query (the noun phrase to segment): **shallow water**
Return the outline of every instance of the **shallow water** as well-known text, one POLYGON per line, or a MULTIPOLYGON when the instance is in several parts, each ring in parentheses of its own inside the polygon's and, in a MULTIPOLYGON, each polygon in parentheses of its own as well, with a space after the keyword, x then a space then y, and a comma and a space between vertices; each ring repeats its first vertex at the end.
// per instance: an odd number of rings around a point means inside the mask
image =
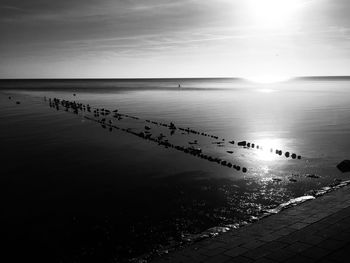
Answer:
POLYGON ((264 211, 333 183, 337 179, 346 180, 350 177, 337 171, 336 164, 350 156, 350 81, 299 80, 276 84, 253 84, 235 80, 193 80, 64 81, 41 81, 19 82, 15 85, 1 82, 0 95, 0 139, 4 155, 1 179, 1 198, 5 200, 2 226, 7 237, 9 250, 27 247, 27 253, 56 261, 102 261, 125 260, 177 245, 214 226, 224 226, 250 220, 264 211), (95 122, 87 120, 83 116, 51 108, 43 96, 75 101, 110 110, 118 109, 120 113, 138 116, 139 120, 124 118, 118 125, 140 131, 148 124, 155 136, 162 132, 172 143, 184 146, 195 140, 205 153, 247 168, 247 173, 233 169, 168 148, 119 130, 108 131, 95 122), (170 130, 146 123, 146 119, 167 123, 173 122, 178 127, 187 127, 226 139, 224 146, 219 147, 215 140, 177 131, 172 136, 170 130), (237 142, 244 140, 263 146, 264 150, 238 147, 237 142), (301 160, 284 157, 285 151, 302 155, 301 160), (270 148, 283 150, 282 157, 270 152, 270 148), (234 139, 235 145, 228 144, 234 139))

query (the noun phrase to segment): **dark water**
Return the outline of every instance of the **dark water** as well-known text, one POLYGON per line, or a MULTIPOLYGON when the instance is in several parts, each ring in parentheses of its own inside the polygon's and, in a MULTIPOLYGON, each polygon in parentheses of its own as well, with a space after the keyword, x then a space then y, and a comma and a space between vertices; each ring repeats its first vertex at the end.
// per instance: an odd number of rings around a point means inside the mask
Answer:
POLYGON ((347 180, 350 176, 341 173, 335 168, 336 164, 350 156, 350 81, 333 79, 327 81, 315 79, 275 84, 255 84, 234 80, 200 79, 174 80, 122 80, 30 81, 0 82, 0 135, 2 163, 0 182, 2 203, 1 224, 2 239, 6 241, 5 251, 15 259, 23 258, 57 262, 118 262, 167 249, 191 240, 204 231, 215 226, 229 226, 253 219, 267 210, 291 199, 309 194, 338 180, 347 180), (49 107, 48 98, 54 97, 89 104, 94 107, 104 108, 139 117, 138 120, 125 118, 117 122, 119 126, 137 131, 143 130, 145 125, 150 126, 152 135, 163 133, 170 142, 184 147, 195 140, 204 153, 249 169, 246 173, 178 151, 115 129, 111 132, 95 122, 86 120, 87 112, 78 115, 49 107), (173 135, 169 129, 146 123, 146 119, 167 123, 173 122, 179 127, 187 127, 225 139, 223 146, 215 139, 176 131, 173 135), (237 146, 237 141, 246 140, 262 146, 264 150, 237 146), (286 151, 302 156, 301 160, 284 157, 286 151), (270 148, 283 150, 282 156, 270 152, 270 148))

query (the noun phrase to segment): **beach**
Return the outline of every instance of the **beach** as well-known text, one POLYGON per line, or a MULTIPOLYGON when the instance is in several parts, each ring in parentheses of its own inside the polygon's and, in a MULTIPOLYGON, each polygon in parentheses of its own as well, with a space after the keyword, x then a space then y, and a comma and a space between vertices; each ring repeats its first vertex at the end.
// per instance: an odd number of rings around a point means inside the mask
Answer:
POLYGON ((15 257, 29 255, 49 261, 102 261, 107 262, 149 259, 158 254, 254 222, 265 213, 292 199, 305 196, 314 196, 325 187, 350 179, 349 175, 341 173, 335 166, 350 155, 350 101, 349 79, 326 79, 299 79, 283 83, 265 84, 250 83, 235 79, 106 80, 44 81, 0 82, 0 117, 2 150, 4 154, 1 198, 6 200, 1 221, 9 252, 15 257), (82 105, 76 114, 72 102, 82 105), (20 255, 13 252, 19 249, 28 252, 20 255), (145 138, 148 131, 152 140, 145 138))
POLYGON ((217 238, 201 241, 178 251, 172 252, 165 254, 161 257, 156 258, 153 262, 228 262, 325 262, 347 262, 347 257, 350 237, 349 230, 350 203, 349 198, 350 190, 348 186, 344 185, 335 191, 330 192, 314 200, 307 202, 295 207, 284 210, 280 213, 263 219, 258 222, 224 234, 217 238))

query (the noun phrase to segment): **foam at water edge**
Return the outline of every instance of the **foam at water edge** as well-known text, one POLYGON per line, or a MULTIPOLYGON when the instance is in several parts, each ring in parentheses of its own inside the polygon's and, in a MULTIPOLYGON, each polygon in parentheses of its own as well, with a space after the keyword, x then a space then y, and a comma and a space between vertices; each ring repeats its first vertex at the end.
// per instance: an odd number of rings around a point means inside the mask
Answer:
MULTIPOLYGON (((290 200, 277 206, 276 208, 265 210, 263 212, 259 217, 253 216, 247 221, 243 221, 239 223, 228 225, 221 227, 213 227, 206 230, 198 234, 191 234, 183 235, 183 241, 188 244, 192 243, 208 238, 214 237, 219 235, 219 234, 234 230, 250 224, 270 215, 276 214, 288 208, 296 206, 310 200, 312 200, 325 194, 341 188, 350 184, 350 180, 344 181, 337 181, 329 186, 323 187, 318 190, 312 190, 307 193, 307 195, 301 196, 290 200)), ((155 251, 155 253, 148 254, 131 260, 131 262, 140 263, 147 262, 147 259, 149 259, 156 255, 160 256, 168 253, 175 250, 181 247, 180 244, 178 247, 174 246, 170 248, 155 251)))

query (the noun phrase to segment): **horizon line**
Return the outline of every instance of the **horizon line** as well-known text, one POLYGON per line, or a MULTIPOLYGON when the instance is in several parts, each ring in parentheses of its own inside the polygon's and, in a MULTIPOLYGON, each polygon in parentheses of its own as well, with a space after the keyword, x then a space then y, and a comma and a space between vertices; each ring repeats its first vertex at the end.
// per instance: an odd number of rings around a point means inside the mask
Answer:
MULTIPOLYGON (((47 77, 41 78, 0 78, 0 81, 17 80, 19 81, 24 80, 158 80, 156 79, 163 80, 188 79, 227 79, 240 80, 249 81, 249 78, 243 77, 201 77, 197 76, 195 77, 133 77, 124 77, 120 78, 116 77, 105 77, 101 78, 97 77, 88 77, 84 78, 78 77, 51 78, 47 77)), ((350 78, 350 75, 303 75, 301 76, 293 76, 289 78, 285 78, 287 79, 284 81, 292 80, 305 79, 328 78, 350 78)))

